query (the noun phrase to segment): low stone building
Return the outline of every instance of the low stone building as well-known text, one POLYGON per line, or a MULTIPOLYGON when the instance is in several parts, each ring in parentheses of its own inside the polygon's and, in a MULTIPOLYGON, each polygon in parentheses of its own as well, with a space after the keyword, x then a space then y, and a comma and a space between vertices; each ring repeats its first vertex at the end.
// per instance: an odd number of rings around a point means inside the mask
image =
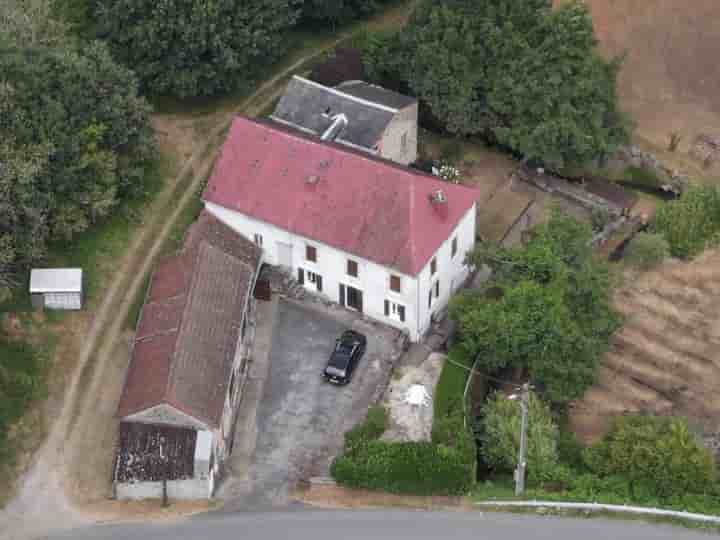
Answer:
POLYGON ((405 165, 412 163, 417 159, 418 122, 418 103, 416 99, 361 81, 346 81, 335 87, 328 87, 295 75, 288 85, 274 112, 270 117, 274 121, 313 135, 405 165))
POLYGON ((236 414, 247 370, 247 360, 253 336, 253 290, 262 262, 262 253, 259 248, 204 211, 189 232, 182 253, 161 261, 154 272, 136 331, 131 360, 117 414, 121 421, 114 473, 116 496, 121 499, 155 497, 162 492, 162 480, 168 480, 169 496, 177 498, 205 498, 211 496, 225 459, 230 453, 236 414))

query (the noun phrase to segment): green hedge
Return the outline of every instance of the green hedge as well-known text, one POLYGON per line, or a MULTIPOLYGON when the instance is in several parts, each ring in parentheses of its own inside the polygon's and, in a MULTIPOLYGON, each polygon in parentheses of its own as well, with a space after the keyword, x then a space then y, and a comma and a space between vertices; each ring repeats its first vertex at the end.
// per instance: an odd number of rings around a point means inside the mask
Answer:
POLYGON ((473 435, 464 423, 461 399, 456 398, 462 394, 467 372, 446 362, 436 390, 435 399, 435 416, 431 442, 391 442, 378 440, 387 427, 387 412, 381 407, 371 408, 366 421, 346 434, 344 454, 336 459, 331 468, 331 474, 338 483, 351 487, 382 490, 394 493, 418 495, 459 495, 467 493, 474 483, 476 476, 477 454, 473 435))

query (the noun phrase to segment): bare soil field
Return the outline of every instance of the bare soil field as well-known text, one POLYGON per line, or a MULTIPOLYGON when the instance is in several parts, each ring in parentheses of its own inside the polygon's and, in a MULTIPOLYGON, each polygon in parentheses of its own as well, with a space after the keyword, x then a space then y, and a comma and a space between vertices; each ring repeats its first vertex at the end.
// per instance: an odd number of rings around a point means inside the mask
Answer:
MULTIPOLYGON (((720 134, 720 61, 720 3, 715 0, 693 0, 689 2, 674 0, 585 0, 591 10, 601 50, 607 57, 625 56, 619 80, 619 88, 623 109, 629 113, 637 124, 637 142, 651 150, 667 149, 671 132, 679 132, 683 138, 676 154, 678 166, 690 169, 687 173, 693 174, 699 162, 690 157, 689 150, 698 134, 720 134)), ((720 177, 720 166, 716 163, 710 171, 703 171, 706 177, 720 177)))
POLYGON ((626 284, 616 292, 615 305, 625 318, 625 324, 613 339, 612 348, 605 357, 598 383, 587 392, 583 399, 574 404, 570 422, 574 430, 585 442, 593 442, 602 435, 614 415, 626 413, 644 413, 685 416, 710 445, 716 447, 720 437, 720 293, 720 250, 712 250, 692 262, 668 261, 656 270, 638 275, 626 275, 626 284))

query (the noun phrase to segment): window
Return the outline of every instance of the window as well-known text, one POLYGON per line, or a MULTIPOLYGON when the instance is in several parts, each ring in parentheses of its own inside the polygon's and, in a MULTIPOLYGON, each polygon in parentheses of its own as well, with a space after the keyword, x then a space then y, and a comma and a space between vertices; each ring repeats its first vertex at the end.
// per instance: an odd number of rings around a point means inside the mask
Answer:
POLYGON ((407 133, 403 133, 401 137, 401 148, 403 153, 405 153, 407 150, 407 133))
POLYGON ((454 258, 457 253, 458 249, 458 243, 457 236, 456 236, 452 239, 451 248, 451 257, 453 257, 454 258))
POLYGON ((347 260, 347 274, 350 276, 354 277, 358 277, 358 263, 355 261, 351 260, 347 260))
POLYGON ((431 276, 435 274, 437 270, 437 262, 435 257, 431 260, 430 269, 431 276))
POLYGON ((385 316, 388 317, 393 318, 401 322, 405 322, 405 306, 391 301, 389 300, 385 300, 385 316))
POLYGON ((306 246, 306 260, 312 262, 317 262, 317 251, 315 247, 311 246, 307 245, 309 246, 306 246))
POLYGON ((399 276, 395 275, 391 275, 390 278, 390 289, 395 292, 400 293, 401 291, 401 279, 399 276))
POLYGON ((435 298, 439 298, 440 291, 439 282, 438 280, 435 284, 435 298))
POLYGON ((262 235, 256 233, 254 236, 254 241, 257 246, 262 247, 263 243, 263 239, 262 235))

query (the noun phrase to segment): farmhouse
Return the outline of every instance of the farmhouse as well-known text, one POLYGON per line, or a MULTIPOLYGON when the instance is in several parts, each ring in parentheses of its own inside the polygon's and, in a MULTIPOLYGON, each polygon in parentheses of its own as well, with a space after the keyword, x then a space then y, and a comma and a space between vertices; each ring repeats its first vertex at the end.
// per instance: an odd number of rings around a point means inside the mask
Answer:
POLYGON ((476 190, 442 181, 437 178, 334 142, 325 141, 275 123, 236 117, 203 197, 207 211, 261 247, 268 263, 285 267, 306 288, 346 307, 393 326, 406 330, 411 340, 416 341, 429 329, 433 316, 445 308, 452 293, 462 285, 469 275, 464 256, 475 244, 476 190))
POLYGON ((54 269, 32 269, 29 289, 33 307, 40 308, 68 310, 79 310, 82 306, 83 295, 82 268, 58 268, 54 269))
POLYGON ((190 230, 182 252, 159 263, 153 275, 136 332, 131 361, 117 413, 121 423, 114 473, 117 498, 158 497, 163 489, 160 480, 169 480, 168 489, 174 498, 203 498, 211 495, 223 462, 230 452, 237 407, 244 383, 253 330, 253 305, 252 292, 262 261, 262 253, 259 248, 220 222, 209 213, 204 212, 190 230))
POLYGON ((417 160, 418 112, 418 100, 360 81, 346 81, 332 88, 294 75, 271 117, 275 121, 305 132, 406 165, 417 160))

